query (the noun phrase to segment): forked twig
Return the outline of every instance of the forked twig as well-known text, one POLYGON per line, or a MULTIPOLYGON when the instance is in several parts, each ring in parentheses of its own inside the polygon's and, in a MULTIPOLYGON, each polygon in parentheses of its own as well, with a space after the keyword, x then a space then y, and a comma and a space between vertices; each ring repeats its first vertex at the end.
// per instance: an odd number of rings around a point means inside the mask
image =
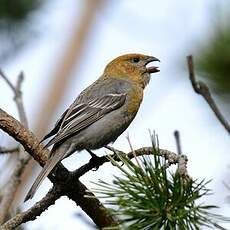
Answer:
MULTIPOLYGON (((11 207, 11 205, 15 197, 17 189, 20 185, 21 180, 20 179, 24 171, 25 167, 31 158, 30 154, 26 154, 22 145, 19 145, 18 149, 19 153, 15 168, 12 175, 7 183, 6 187, 3 191, 2 198, 0 204, 0 223, 4 222, 5 219, 8 214, 11 207)), ((22 98, 22 95, 21 88, 24 77, 22 71, 18 76, 16 86, 13 85, 9 79, 3 72, 4 71, 0 70, 0 75, 14 93, 14 100, 17 106, 18 111, 19 115, 19 118, 23 125, 28 128, 28 124, 26 115, 22 98)), ((13 152, 12 150, 11 148, 11 152, 13 152)))
POLYGON ((195 78, 194 68, 193 59, 192 55, 188 55, 190 56, 187 56, 187 66, 188 64, 189 77, 194 90, 196 93, 202 95, 203 97, 209 105, 212 110, 213 111, 220 122, 224 127, 226 131, 230 134, 230 125, 226 119, 224 117, 220 111, 211 95, 210 91, 208 87, 205 83, 201 81, 197 81, 195 78))

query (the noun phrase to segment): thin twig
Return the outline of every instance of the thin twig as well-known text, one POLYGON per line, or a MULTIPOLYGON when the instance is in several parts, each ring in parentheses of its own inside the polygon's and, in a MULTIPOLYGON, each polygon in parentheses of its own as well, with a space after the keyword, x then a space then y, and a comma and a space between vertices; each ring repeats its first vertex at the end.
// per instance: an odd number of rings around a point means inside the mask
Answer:
MULTIPOLYGON (((20 179, 24 171, 25 167, 31 158, 29 154, 26 154, 22 145, 19 145, 19 153, 15 168, 12 175, 9 180, 3 194, 2 199, 0 203, 0 223, 4 222, 5 219, 8 214, 16 195, 16 192, 21 183, 21 179, 20 179)), ((21 88, 23 80, 24 77, 22 71, 18 76, 17 82, 15 88, 14 86, 5 74, 0 69, 0 75, 6 82, 14 94, 14 100, 17 106, 18 111, 19 115, 19 118, 23 125, 28 128, 28 124, 24 107, 23 103, 22 96, 21 88)))
POLYGON ((0 220, 2 224, 8 215, 17 190, 18 186, 21 182, 21 176, 24 171, 24 169, 28 162, 30 158, 27 156, 23 159, 17 161, 13 174, 10 178, 9 182, 7 184, 6 188, 4 188, 4 191, 2 199, 0 205, 0 220))
POLYGON ((18 76, 18 77, 15 89, 15 94, 14 99, 17 105, 19 115, 19 119, 22 124, 27 128, 28 128, 28 122, 27 117, 25 111, 24 105, 22 97, 22 93, 21 89, 22 83, 24 79, 24 75, 23 72, 20 72, 18 76))
POLYGON ((15 95, 16 93, 15 88, 8 78, 0 68, 0 75, 5 81, 11 89, 12 90, 15 95))
POLYGON ((177 148, 178 156, 181 156, 178 159, 177 166, 178 164, 177 171, 185 180, 186 181, 192 180, 191 179, 187 171, 187 161, 188 161, 187 157, 188 156, 182 155, 181 143, 180 138, 180 134, 178 130, 177 129, 174 133, 177 148))
POLYGON ((176 140, 177 152, 180 156, 182 153, 181 148, 180 135, 178 130, 177 129, 174 133, 174 134, 176 140))
POLYGON ((31 207, 31 208, 24 212, 18 214, 5 223, 0 227, 0 230, 9 230, 14 229, 23 223, 25 223, 32 220, 35 220, 37 216, 41 215, 41 213, 42 213, 52 205, 54 204, 56 200, 60 198, 62 195, 61 191, 59 190, 55 187, 53 187, 46 195, 45 197, 31 207))
POLYGON ((19 73, 16 85, 16 87, 14 86, 4 72, 0 69, 0 76, 2 77, 13 92, 14 94, 14 99, 16 103, 18 110, 19 115, 19 119, 26 128, 28 128, 28 122, 26 116, 24 107, 22 99, 22 94, 21 89, 22 83, 24 79, 24 76, 23 72, 21 72, 19 73))
POLYGON ((202 95, 203 97, 209 105, 212 110, 213 111, 220 122, 224 127, 226 131, 230 134, 230 125, 226 119, 224 117, 217 106, 211 95, 210 91, 208 87, 205 83, 201 81, 197 81, 195 78, 194 68, 193 59, 192 55, 188 55, 190 56, 187 56, 187 62, 189 74, 189 77, 194 90, 196 93, 202 95))

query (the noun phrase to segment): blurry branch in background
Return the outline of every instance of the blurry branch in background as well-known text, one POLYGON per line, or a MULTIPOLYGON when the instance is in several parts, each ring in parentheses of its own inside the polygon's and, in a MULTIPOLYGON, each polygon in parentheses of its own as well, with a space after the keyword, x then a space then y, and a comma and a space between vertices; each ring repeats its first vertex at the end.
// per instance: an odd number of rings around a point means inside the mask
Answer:
POLYGON ((25 223, 29 221, 35 220, 37 216, 38 216, 52 205, 54 204, 57 199, 61 197, 62 194, 58 191, 56 187, 52 187, 45 197, 43 198, 26 211, 18 214, 16 215, 8 221, 1 226, 0 227, 1 230, 5 229, 6 230, 14 229, 21 225, 19 224, 25 223))
POLYGON ((27 120, 23 103, 22 98, 21 86, 24 78, 23 72, 22 72, 18 75, 18 79, 15 88, 14 86, 3 72, 4 71, 0 70, 0 75, 5 81, 13 92, 14 94, 14 100, 17 106, 20 121, 27 127, 28 127, 28 123, 27 120))
POLYGON ((210 16, 210 30, 196 46, 195 51, 197 53, 195 61, 194 59, 197 75, 209 84, 209 88, 218 99, 221 103, 223 111, 230 113, 230 102, 229 104, 230 96, 230 68, 229 70, 230 62, 230 8, 229 1, 218 1, 217 0, 218 4, 214 7, 213 11, 210 16))
POLYGON ((193 63, 193 59, 192 55, 188 55, 190 56, 187 56, 187 60, 189 75, 190 80, 192 84, 194 91, 198 94, 202 95, 203 97, 209 105, 212 110, 213 111, 220 122, 224 127, 228 133, 229 135, 230 133, 230 126, 229 124, 220 111, 212 97, 210 93, 209 89, 205 83, 201 81, 197 81, 195 78, 194 67, 193 63))
POLYGON ((89 33, 92 28, 93 23, 95 22, 95 18, 99 11, 102 7, 104 2, 103 0, 87 0, 82 2, 83 4, 83 8, 80 19, 78 14, 76 14, 76 17, 72 23, 73 24, 72 28, 73 30, 70 38, 66 41, 64 53, 57 57, 54 53, 54 56, 57 61, 54 74, 52 78, 53 80, 48 91, 46 92, 46 96, 38 114, 38 119, 35 126, 36 133, 38 137, 43 135, 45 133, 50 121, 59 105, 69 86, 68 84, 71 82, 72 74, 73 69, 79 66, 82 59, 84 48, 86 47, 87 37, 89 33), (47 120, 44 117, 44 112, 46 115, 47 120))
MULTIPOLYGON (((3 223, 5 221, 6 217, 10 215, 10 208, 12 208, 12 203, 14 200, 16 193, 17 190, 21 182, 21 177, 24 171, 25 167, 31 158, 29 154, 25 154, 24 149, 20 144, 18 151, 19 150, 17 157, 17 161, 11 177, 9 177, 9 180, 3 190, 1 192, 4 194, 1 194, 2 198, 0 202, 0 223, 3 223)), ((23 103, 22 96, 21 87, 23 79, 23 75, 22 71, 18 76, 18 78, 15 88, 14 86, 3 72, 0 69, 0 75, 6 82, 13 92, 14 94, 14 100, 17 106, 18 111, 20 120, 23 125, 28 128, 28 124, 27 120, 23 103)))
POLYGON ((2 147, 0 145, 0 154, 2 154, 15 153, 19 151, 19 148, 17 147, 8 148, 2 147))
POLYGON ((176 130, 175 132, 174 130, 174 135, 176 142, 177 151, 179 155, 182 154, 181 145, 180 138, 180 134, 178 130, 176 130))

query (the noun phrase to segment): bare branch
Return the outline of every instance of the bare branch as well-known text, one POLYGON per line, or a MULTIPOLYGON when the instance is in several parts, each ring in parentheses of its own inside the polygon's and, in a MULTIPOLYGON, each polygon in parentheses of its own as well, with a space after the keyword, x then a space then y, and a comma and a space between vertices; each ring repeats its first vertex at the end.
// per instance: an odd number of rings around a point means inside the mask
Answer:
MULTIPOLYGON (((150 155, 157 154, 162 157, 166 159, 168 162, 168 166, 172 165, 173 164, 187 164, 187 157, 184 155, 179 155, 170 151, 163 149, 159 149, 159 151, 154 151, 153 147, 146 147, 140 148, 136 150, 132 150, 131 152, 127 153, 124 152, 116 149, 110 146, 104 146, 108 149, 115 153, 111 155, 110 156, 115 160, 120 162, 120 158, 116 155, 123 155, 128 157, 131 159, 135 157, 137 157, 145 155, 150 155), (135 155, 134 156, 133 151, 135 151, 135 155)), ((98 168, 105 163, 110 161, 109 160, 108 155, 107 155, 100 157, 95 158, 97 159, 92 159, 87 163, 79 168, 72 172, 72 176, 77 179, 79 178, 89 171, 95 168, 98 168)))
MULTIPOLYGON (((16 166, 12 175, 7 183, 7 185, 5 189, 4 188, 4 192, 0 205, 0 223, 4 222, 5 219, 9 212, 9 210, 14 199, 16 195, 17 190, 20 185, 21 179, 20 179, 24 171, 25 167, 31 158, 30 155, 26 154, 22 145, 19 145, 19 149, 18 162, 16 162, 16 166)), ((0 74, 14 93, 14 98, 18 111, 20 120, 28 129, 28 124, 26 116, 22 98, 21 86, 24 77, 22 71, 18 76, 17 83, 15 88, 13 85, 5 74, 0 69, 0 74)))
POLYGON ((5 81, 11 89, 12 90, 15 95, 16 93, 16 89, 15 88, 8 78, 0 68, 0 75, 5 81))
POLYGON ((19 119, 22 124, 27 128, 28 128, 28 124, 27 117, 25 111, 24 105, 22 97, 22 93, 21 89, 22 83, 24 79, 24 75, 23 72, 20 72, 18 76, 18 77, 15 89, 15 95, 14 99, 16 103, 18 109, 19 115, 19 119))
POLYGON ((60 198, 62 194, 60 190, 57 189, 57 187, 53 187, 46 195, 44 198, 43 198, 29 209, 26 211, 16 215, 0 227, 1 230, 9 230, 14 229, 23 223, 25 223, 32 220, 35 220, 37 216, 41 215, 41 213, 48 209, 50 206, 54 204, 56 200, 60 198))
POLYGON ((230 125, 221 113, 215 102, 212 97, 210 93, 209 89, 205 83, 201 81, 196 81, 195 77, 194 68, 193 59, 192 55, 188 55, 190 56, 187 56, 187 62, 189 74, 189 77, 194 90, 196 93, 202 95, 203 97, 209 105, 212 110, 215 114, 217 118, 224 127, 228 133, 229 135, 230 133, 230 125))
POLYGON ((10 177, 10 181, 8 182, 3 194, 1 201, 0 212, 0 220, 2 224, 8 215, 9 214, 9 210, 14 199, 15 194, 17 190, 19 183, 20 185, 21 180, 20 178, 24 170, 25 165, 27 164, 30 158, 30 157, 27 156, 27 157, 18 161, 14 170, 14 172, 12 176, 10 177))
POLYGON ((26 128, 18 121, 4 111, 4 110, 0 109, 0 129, 1 129, 11 136, 18 142, 23 145, 24 149, 33 156, 34 159, 43 167, 47 159, 47 155, 49 154, 49 150, 47 149, 43 149, 43 145, 39 144, 39 140, 37 139, 33 133, 26 128))
POLYGON ((5 81, 13 92, 14 94, 14 99, 16 103, 18 110, 19 115, 19 119, 24 125, 24 126, 28 128, 28 122, 26 116, 24 107, 23 103, 22 98, 21 86, 24 79, 24 75, 23 72, 20 72, 20 73, 17 80, 16 87, 14 87, 14 86, 9 79, 0 68, 0 75, 5 81))

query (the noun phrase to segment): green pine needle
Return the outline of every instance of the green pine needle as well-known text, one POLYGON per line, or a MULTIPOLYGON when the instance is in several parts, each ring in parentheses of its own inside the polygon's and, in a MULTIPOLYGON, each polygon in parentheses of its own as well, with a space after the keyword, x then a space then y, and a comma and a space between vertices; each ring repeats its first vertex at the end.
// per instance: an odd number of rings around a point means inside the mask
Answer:
MULTIPOLYGON (((110 156, 110 160, 121 172, 123 176, 114 176, 114 180, 110 184, 101 180, 97 183, 93 183, 98 187, 92 190, 97 194, 99 198, 106 198, 105 203, 110 207, 113 214, 119 219, 121 226, 114 228, 105 228, 108 229, 123 229, 134 230, 167 229, 171 230, 180 229, 199 229, 203 226, 218 229, 224 229, 214 222, 221 221, 230 221, 230 219, 222 216, 210 213, 209 210, 216 208, 218 206, 198 204, 197 200, 212 193, 206 186, 209 182, 203 180, 199 182, 196 180, 185 181, 178 173, 169 173, 165 166, 165 161, 159 158, 156 153, 152 157, 147 156, 139 157, 138 159, 140 167, 135 164, 126 156, 118 156, 124 165, 123 167, 110 156)), ((155 149, 152 152, 159 151, 155 149)))

